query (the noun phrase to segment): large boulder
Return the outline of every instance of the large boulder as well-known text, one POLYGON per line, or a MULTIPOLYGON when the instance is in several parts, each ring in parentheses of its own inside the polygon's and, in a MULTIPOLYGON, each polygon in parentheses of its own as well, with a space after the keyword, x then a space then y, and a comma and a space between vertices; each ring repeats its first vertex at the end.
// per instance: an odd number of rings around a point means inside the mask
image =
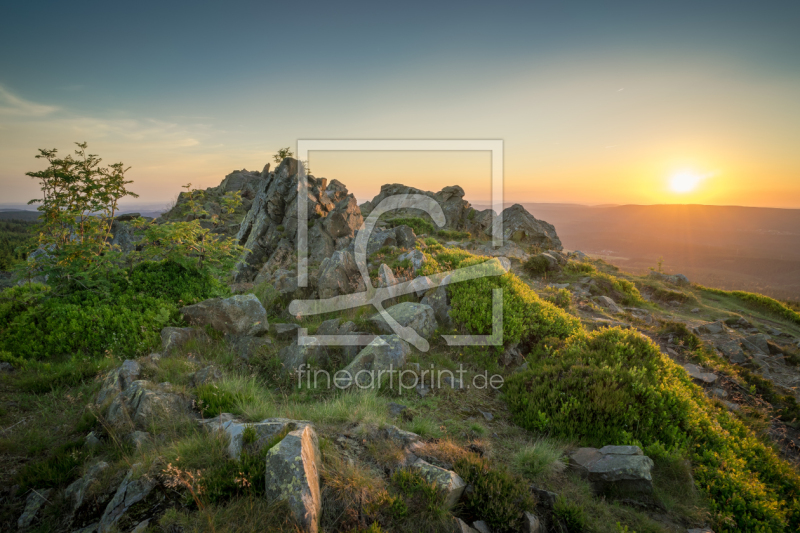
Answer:
POLYGON ((337 203, 335 207, 323 221, 322 226, 333 239, 338 239, 344 237, 353 237, 356 231, 360 228, 363 223, 363 218, 355 197, 351 194, 346 197, 337 203))
POLYGON ((266 497, 271 501, 286 501, 301 531, 312 533, 319 532, 319 521, 322 509, 320 490, 320 477, 319 470, 321 462, 317 436, 312 426, 308 425, 290 432, 277 444, 267 452, 266 463, 266 497))
POLYGON ((334 252, 330 258, 325 258, 320 266, 317 284, 320 299, 326 299, 341 295, 364 291, 366 287, 356 264, 353 254, 348 250, 334 252))
MULTIPOLYGON (((556 233, 554 226, 544 221, 538 220, 519 204, 514 204, 502 212, 503 240, 530 245, 535 245, 545 249, 562 250, 562 244, 556 233)), ((491 226, 485 229, 486 236, 491 236, 492 230, 491 226)))
POLYGON ((85 475, 72 483, 65 489, 64 496, 69 505, 71 516, 77 514, 89 496, 100 488, 102 476, 111 466, 104 461, 100 461, 88 469, 85 475))
POLYGON ((173 419, 179 415, 188 412, 188 402, 179 395, 171 392, 163 385, 159 386, 143 380, 139 380, 132 383, 111 402, 107 414, 107 420, 116 427, 129 426, 145 429, 152 423, 173 419))
POLYGON ((327 355, 326 346, 319 343, 316 339, 311 339, 308 344, 299 344, 297 340, 293 341, 278 353, 278 357, 284 367, 284 371, 289 373, 296 372, 303 365, 321 364, 327 355))
MULTIPOLYGON (((401 325, 412 329, 423 338, 430 339, 438 326, 436 320, 434 309, 430 306, 422 303, 403 302, 386 309, 388 315, 401 325)), ((370 321, 374 323, 381 332, 388 334, 396 333, 379 313, 370 318, 370 321)))
POLYGON ((410 345, 396 335, 385 335, 376 337, 374 341, 361 350, 352 362, 343 369, 342 373, 346 378, 337 384, 343 387, 354 385, 358 379, 358 386, 369 387, 377 384, 378 374, 381 371, 398 370, 406 363, 407 357, 412 353, 410 345))
POLYGON ((225 298, 214 298, 195 304, 183 307, 181 313, 185 321, 191 325, 202 326, 208 325, 221 332, 231 335, 242 335, 257 336, 265 334, 268 330, 268 324, 266 311, 261 303, 254 294, 243 294, 225 298))
POLYGON ((18 519, 17 524, 19 530, 27 529, 34 521, 39 511, 47 501, 53 489, 42 489, 37 491, 31 491, 27 497, 23 512, 18 519))
POLYGON ((570 456, 570 465, 582 476, 589 480, 594 490, 599 493, 605 493, 610 492, 617 495, 635 496, 643 494, 648 495, 652 493, 652 480, 651 471, 654 464, 650 458, 643 455, 642 450, 636 446, 606 446, 598 450, 594 448, 580 448, 570 456))

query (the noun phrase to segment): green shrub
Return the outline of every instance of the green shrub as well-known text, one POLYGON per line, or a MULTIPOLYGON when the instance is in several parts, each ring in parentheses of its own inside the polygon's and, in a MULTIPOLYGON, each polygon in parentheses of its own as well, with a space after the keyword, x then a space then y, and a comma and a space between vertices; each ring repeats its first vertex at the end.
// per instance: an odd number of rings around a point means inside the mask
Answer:
POLYGON ((577 504, 569 501, 561 495, 556 500, 553 509, 553 513, 564 525, 568 533, 581 533, 585 530, 586 524, 586 518, 583 508, 577 504))
POLYGON ((564 271, 568 273, 579 274, 588 274, 593 273, 597 271, 595 267, 591 263, 579 261, 569 261, 564 267, 564 271))
POLYGON ((775 315, 786 319, 795 324, 800 324, 800 314, 784 304, 772 298, 759 294, 752 293, 744 291, 729 291, 696 285, 701 290, 713 294, 728 296, 733 296, 744 302, 749 304, 753 307, 762 309, 775 315))
POLYGON ((535 255, 528 259, 523 265, 524 270, 529 274, 533 276, 540 276, 546 273, 549 269, 550 263, 543 255, 535 255))
POLYGON ((459 231, 453 230, 441 230, 437 232, 439 237, 446 240, 462 240, 470 238, 470 233, 466 232, 459 231))
POLYGON ((398 217, 387 221, 392 227, 396 227, 404 225, 411 227, 416 235, 425 234, 430 234, 434 233, 435 229, 432 223, 420 217, 398 217))
POLYGON ((521 529, 521 521, 524 511, 533 509, 534 505, 526 482, 501 467, 492 467, 488 460, 472 456, 468 456, 455 462, 454 469, 467 483, 473 486, 473 491, 465 496, 462 502, 462 511, 473 520, 483 519, 493 531, 502 532, 515 532, 521 529))
POLYGON ((571 306, 572 300, 572 293, 568 289, 562 288, 555 291, 551 294, 546 295, 546 300, 563 309, 567 309, 571 306))
POLYGON ((33 284, 8 289, 2 293, 3 299, 0 303, 0 349, 25 359, 42 359, 74 355, 99 356, 108 352, 125 357, 133 357, 157 346, 160 342, 160 332, 163 327, 180 324, 179 307, 214 296, 226 295, 229 289, 208 274, 173 262, 150 263, 146 262, 138 265, 129 273, 122 271, 111 272, 97 288, 89 289, 79 284, 63 284, 55 291, 46 286, 33 284))
POLYGON ((423 242, 428 246, 434 245, 438 245, 439 244, 435 237, 426 237, 423 242))
POLYGON ((653 295, 654 299, 666 302, 675 301, 682 303, 689 301, 696 301, 694 296, 683 292, 660 288, 655 288, 653 295))
MULTIPOLYGON (((554 305, 539 298, 533 290, 512 273, 508 272, 498 276, 494 275, 448 285, 452 308, 451 315, 456 322, 475 334, 490 334, 492 330, 492 293, 495 288, 503 288, 503 342, 507 344, 528 340, 538 340, 546 337, 565 338, 580 330, 580 321, 554 305)), ((423 275, 486 263, 487 274, 497 273, 501 267, 496 260, 486 262, 488 258, 458 249, 445 249, 439 253, 426 253, 426 260, 421 271, 423 275)))
POLYGON ((674 339, 677 339, 678 343, 691 350, 695 350, 701 346, 702 342, 698 336, 689 330, 685 323, 669 321, 671 322, 664 322, 658 333, 662 335, 673 335, 674 339))
POLYGON ((718 531, 796 531, 800 526, 800 476, 768 446, 732 414, 713 406, 699 387, 693 384, 682 368, 661 353, 653 342, 638 333, 614 328, 576 335, 545 356, 535 353, 528 356, 530 370, 508 377, 504 392, 515 422, 528 429, 548 432, 559 437, 598 447, 610 444, 662 445, 668 449, 676 449, 689 456, 695 466, 694 479, 709 499, 718 531))

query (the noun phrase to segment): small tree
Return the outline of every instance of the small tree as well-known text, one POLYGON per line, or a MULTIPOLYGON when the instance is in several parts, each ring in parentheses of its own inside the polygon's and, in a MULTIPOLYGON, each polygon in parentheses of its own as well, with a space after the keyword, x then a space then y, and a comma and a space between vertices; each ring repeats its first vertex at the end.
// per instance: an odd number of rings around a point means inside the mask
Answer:
POLYGON ((25 173, 40 181, 43 197, 29 202, 42 204, 36 209, 41 212, 40 221, 37 227, 39 245, 45 252, 36 255, 30 266, 46 274, 83 272, 92 268, 103 255, 113 250, 111 243, 111 225, 119 209, 119 201, 126 196, 139 197, 125 187, 132 181, 124 179, 127 168, 120 162, 103 167, 99 166, 102 160, 96 155, 86 153, 87 143, 76 143, 75 156, 57 157, 57 149, 40 149, 36 159, 46 159, 49 164, 45 170, 25 173))
POLYGON ((288 157, 294 157, 294 154, 289 146, 278 150, 276 154, 273 156, 273 160, 278 164, 284 159, 288 157))

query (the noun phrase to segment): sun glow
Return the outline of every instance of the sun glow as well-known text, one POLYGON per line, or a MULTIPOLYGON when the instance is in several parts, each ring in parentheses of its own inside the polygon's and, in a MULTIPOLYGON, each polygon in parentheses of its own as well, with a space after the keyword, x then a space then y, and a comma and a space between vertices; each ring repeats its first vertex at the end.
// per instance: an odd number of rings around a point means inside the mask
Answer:
POLYGON ((674 193, 685 193, 693 191, 704 177, 691 171, 683 171, 675 174, 670 178, 670 187, 674 193))

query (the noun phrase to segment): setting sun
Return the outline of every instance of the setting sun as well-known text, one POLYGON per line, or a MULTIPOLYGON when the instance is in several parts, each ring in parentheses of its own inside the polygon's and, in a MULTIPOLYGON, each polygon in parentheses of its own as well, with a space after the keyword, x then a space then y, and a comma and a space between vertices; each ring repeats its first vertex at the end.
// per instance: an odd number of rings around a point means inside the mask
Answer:
POLYGON ((670 180, 670 188, 677 193, 685 193, 693 191, 698 185, 702 178, 700 175, 689 171, 683 171, 673 175, 670 180))

